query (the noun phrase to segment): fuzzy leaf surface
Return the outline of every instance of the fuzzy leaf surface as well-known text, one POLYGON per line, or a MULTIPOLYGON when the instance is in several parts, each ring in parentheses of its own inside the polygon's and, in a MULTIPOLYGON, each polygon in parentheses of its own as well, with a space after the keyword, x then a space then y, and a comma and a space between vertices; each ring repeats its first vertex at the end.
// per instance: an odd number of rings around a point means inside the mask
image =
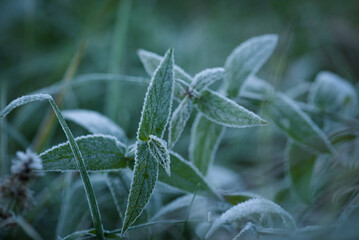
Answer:
POLYGON ((142 111, 140 124, 138 132, 138 139, 144 141, 148 141, 150 135, 153 135, 162 138, 167 124, 169 120, 171 110, 173 94, 174 79, 173 72, 173 66, 174 62, 173 51, 172 49, 168 50, 152 78, 146 94, 145 100, 142 111))
POLYGON ((196 102, 197 109, 206 117, 210 120, 224 126, 231 127, 241 128, 255 126, 261 126, 267 124, 267 122, 252 112, 239 105, 235 102, 211 90, 207 90, 202 93, 202 95, 196 102))
POLYGON ((127 138, 124 131, 115 123, 111 120, 105 116, 95 111, 79 109, 77 110, 67 110, 61 111, 65 119, 72 121, 81 126, 90 132, 94 134, 100 134, 115 136, 118 140, 126 142, 127 138))
POLYGON ((190 161, 194 164, 203 175, 206 175, 209 167, 212 163, 219 144, 224 131, 223 126, 217 124, 204 117, 202 114, 198 114, 192 126, 190 143, 189 152, 190 161))
POLYGON ((181 135, 185 127, 187 122, 190 117, 193 110, 193 101, 190 99, 186 97, 181 102, 178 106, 173 113, 170 121, 169 128, 168 144, 170 149, 174 147, 175 143, 177 142, 181 135))
POLYGON ((191 163, 185 160, 179 155, 173 152, 170 152, 171 164, 171 176, 168 176, 163 168, 159 170, 159 181, 171 186, 179 189, 186 192, 192 193, 196 193, 203 195, 210 195, 218 197, 217 193, 212 189, 203 176, 191 163))
POLYGON ((271 85, 267 82, 266 81, 255 76, 248 78, 243 84, 242 88, 240 90, 240 97, 262 100, 265 99, 270 96, 274 93, 274 89, 272 85, 271 85))
POLYGON ((284 224, 284 226, 292 230, 296 230, 296 225, 295 221, 291 215, 286 211, 278 205, 271 201, 264 199, 259 198, 255 199, 251 199, 235 206, 229 209, 213 222, 212 226, 211 226, 206 235, 206 239, 208 238, 224 224, 236 222, 252 216, 261 216, 262 219, 266 215, 275 215, 279 216, 282 220, 284 224))
POLYGON ((317 107, 323 111, 332 112, 338 111, 343 112, 353 111, 356 106, 357 106, 358 100, 357 94, 353 86, 347 81, 343 79, 339 76, 335 74, 328 72, 320 72, 317 76, 311 89, 310 90, 308 98, 309 102, 317 107))
POLYGON ((192 88, 198 92, 200 93, 207 89, 207 87, 214 83, 215 82, 223 79, 225 75, 225 71, 224 68, 214 68, 210 69, 207 69, 195 75, 195 76, 192 83, 191 84, 191 88, 192 88))
MULTIPOLYGON (((114 170, 127 167, 128 163, 128 158, 125 157, 126 151, 126 146, 115 138, 115 137, 107 135, 88 135, 75 138, 75 140, 79 147, 85 162, 88 171, 95 171, 114 170)), ((78 170, 74 157, 68 142, 63 143, 53 147, 40 154, 40 156, 43 162, 43 171, 74 171, 78 170)))
POLYGON ((171 175, 170 162, 170 157, 169 153, 167 149, 167 145, 165 141, 161 139, 156 137, 157 136, 150 135, 150 139, 148 142, 149 149, 153 157, 157 159, 157 160, 160 164, 165 170, 168 176, 169 175, 170 176, 171 175))
POLYGON ((288 143, 287 150, 287 160, 289 164, 289 174, 295 191, 298 197, 304 202, 310 204, 312 203, 312 199, 311 182, 313 172, 316 159, 317 159, 317 155, 314 154, 308 151, 299 145, 291 141, 288 143))
POLYGON ((246 41, 233 50, 233 52, 229 56, 226 61, 225 66, 226 73, 225 78, 226 90, 229 97, 233 98, 237 96, 242 85, 246 80, 257 72, 269 58, 272 54, 274 50, 277 43, 278 39, 277 35, 270 34, 252 38, 246 41))
POLYGON ((326 153, 331 153, 335 152, 334 148, 330 143, 327 137, 319 128, 310 118, 307 114, 303 112, 300 108, 295 102, 285 95, 281 93, 277 93, 274 99, 270 108, 270 112, 272 119, 277 126, 293 139, 297 142, 307 147, 315 152, 326 153))
MULTIPOLYGON (((138 55, 147 73, 152 77, 155 72, 155 71, 160 64, 160 63, 163 59, 163 57, 155 53, 141 49, 139 50, 138 51, 138 55)), ((185 81, 185 82, 189 83, 192 81, 192 77, 181 68, 179 66, 175 65, 174 66, 174 74, 176 79, 180 79, 185 81)))
POLYGON ((121 234, 125 234, 128 229, 136 220, 141 214, 147 205, 150 199, 156 183, 157 181, 159 168, 158 167, 158 162, 151 153, 147 142, 138 141, 137 146, 134 171, 126 211, 121 234))

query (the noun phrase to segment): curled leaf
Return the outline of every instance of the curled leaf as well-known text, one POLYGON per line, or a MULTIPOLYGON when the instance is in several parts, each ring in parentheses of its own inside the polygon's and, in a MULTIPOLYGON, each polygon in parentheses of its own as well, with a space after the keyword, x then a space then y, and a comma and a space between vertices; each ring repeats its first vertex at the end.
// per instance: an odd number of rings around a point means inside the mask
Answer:
POLYGON ((200 93, 207 89, 207 87, 214 83, 215 82, 223 79, 225 74, 225 70, 222 68, 214 68, 210 69, 207 69, 195 75, 195 76, 192 83, 191 84, 191 88, 200 93))
POLYGON ((160 164, 165 170, 168 176, 169 175, 170 176, 171 175, 170 162, 170 158, 169 153, 167 149, 167 145, 165 141, 161 139, 156 137, 157 136, 150 135, 150 139, 148 142, 149 149, 151 153, 157 160, 160 164))
POLYGON ((284 226, 291 230, 296 230, 296 225, 295 221, 291 215, 278 205, 271 201, 265 199, 259 198, 251 199, 235 206, 231 208, 224 213, 218 218, 214 222, 208 231, 206 235, 206 240, 210 237, 224 224, 235 222, 237 222, 245 218, 248 218, 252 216, 258 215, 262 217, 262 218, 266 215, 276 215, 282 219, 284 226))
POLYGON ((170 149, 174 147, 175 143, 177 142, 183 131, 189 118, 190 118, 193 108, 193 101, 189 98, 185 97, 181 102, 173 113, 170 121, 169 128, 169 134, 168 138, 169 146, 170 149))

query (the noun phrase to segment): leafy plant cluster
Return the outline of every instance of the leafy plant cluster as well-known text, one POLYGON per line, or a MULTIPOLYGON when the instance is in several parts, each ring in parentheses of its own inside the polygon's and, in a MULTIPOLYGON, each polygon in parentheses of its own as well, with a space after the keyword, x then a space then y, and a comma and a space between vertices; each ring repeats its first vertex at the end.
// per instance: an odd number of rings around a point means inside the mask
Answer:
MULTIPOLYGON (((151 80, 131 78, 119 79, 114 76, 108 76, 109 80, 139 81, 148 85, 136 139, 128 139, 124 130, 110 119, 96 111, 79 109, 61 111, 51 95, 68 86, 55 85, 33 94, 16 99, 3 109, 0 115, 4 117, 18 106, 36 101, 48 101, 53 109, 68 141, 50 148, 39 155, 45 172, 63 172, 67 181, 58 226, 58 234, 68 227, 75 230, 67 235, 60 235, 59 239, 95 238, 99 239, 112 238, 143 239, 147 237, 176 237, 178 230, 173 226, 180 226, 180 237, 188 233, 191 239, 312 239, 324 235, 336 240, 342 229, 351 224, 358 206, 358 189, 356 181, 348 185, 348 179, 357 174, 357 108, 358 104, 357 89, 347 81, 330 72, 320 72, 311 87, 297 87, 286 93, 281 93, 266 81, 255 75, 271 56, 277 44, 277 35, 266 35, 249 39, 233 50, 222 67, 208 69, 191 76, 174 63, 174 49, 169 49, 163 57, 144 50, 138 51, 139 57, 151 80), (285 154, 286 173, 284 188, 271 200, 254 193, 226 191, 216 188, 210 181, 208 173, 214 162, 215 154, 227 128, 267 127, 268 123, 275 125, 288 137, 285 154), (191 114, 196 116, 191 128, 188 161, 173 150, 183 131, 190 122, 191 114), (111 199, 112 213, 116 209, 117 228, 111 230, 104 227, 105 218, 100 213, 105 200, 111 199), (76 223, 86 211, 85 201, 89 206, 93 228, 78 231, 76 223), (86 129, 91 134, 75 138, 67 125, 66 119, 86 129), (324 212, 327 218, 326 222, 314 218, 316 212, 324 212), (259 111, 259 115, 241 105, 243 101, 259 111), (79 172, 82 182, 74 182, 74 171, 79 172), (86 201, 78 195, 83 183, 86 201), (288 203, 299 208, 285 210, 288 203)), ((350 238, 358 232, 350 227, 344 236, 350 238)), ((69 84, 80 84, 80 79, 69 84)), ((91 79, 82 81, 88 83, 91 79)))

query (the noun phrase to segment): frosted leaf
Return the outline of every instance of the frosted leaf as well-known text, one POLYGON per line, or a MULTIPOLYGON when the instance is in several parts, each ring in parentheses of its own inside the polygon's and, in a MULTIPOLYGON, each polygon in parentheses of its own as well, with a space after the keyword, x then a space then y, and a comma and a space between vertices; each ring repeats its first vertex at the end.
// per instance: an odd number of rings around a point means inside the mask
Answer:
POLYGON ((275 91, 272 85, 271 85, 267 82, 266 81, 255 76, 252 76, 247 79, 243 84, 242 88, 240 90, 240 97, 254 98, 260 100, 268 98, 272 95, 275 91))
POLYGON ((204 175, 206 175, 209 167, 213 162, 215 153, 216 153, 219 144, 224 131, 223 126, 217 124, 209 120, 199 113, 196 118, 192 126, 190 143, 189 150, 189 156, 190 160, 198 169, 204 175))
POLYGON ((158 167, 158 161, 154 158, 149 149, 148 142, 137 141, 137 147, 133 177, 131 185, 129 197, 128 198, 126 211, 121 234, 123 236, 131 225, 135 222, 142 212, 146 207, 150 199, 157 180, 159 168, 158 167))
POLYGON ((229 56, 226 61, 225 66, 226 73, 225 78, 225 84, 227 93, 229 97, 233 98, 237 96, 242 85, 247 79, 255 74, 269 58, 272 54, 274 50, 277 43, 278 39, 277 35, 270 34, 252 38, 246 41, 233 50, 233 51, 229 56))
POLYGON ((350 83, 339 76, 329 72, 320 72, 316 77, 315 81, 310 90, 308 97, 309 102, 317 107, 322 110, 330 112, 335 112, 339 111, 343 113, 347 112, 352 114, 355 109, 358 103, 358 97, 354 87, 350 83))
POLYGON ((201 97, 195 101, 198 110, 206 117, 212 121, 224 126, 240 128, 255 126, 261 126, 267 124, 267 122, 252 112, 239 105, 235 102, 217 93, 210 90, 207 90, 203 92, 201 97))
POLYGON ((224 224, 232 223, 233 222, 237 222, 245 218, 255 215, 276 215, 284 219, 285 219, 284 225, 289 229, 294 230, 296 229, 296 225, 295 221, 292 216, 278 205, 271 201, 264 199, 257 198, 259 199, 251 199, 245 202, 239 204, 231 208, 224 213, 218 218, 214 222, 208 231, 206 235, 206 239, 208 238, 224 224))
POLYGON ((171 49, 167 51, 161 63, 155 72, 152 78, 146 94, 142 112, 141 117, 139 128, 137 134, 137 139, 144 141, 148 141, 150 135, 154 135, 162 139, 165 129, 170 117, 173 95, 174 78, 173 75, 173 66, 174 62, 173 55, 173 50, 171 49))
POLYGON ((14 100, 7 105, 4 109, 0 111, 0 117, 4 117, 8 114, 14 109, 22 105, 33 102, 37 101, 41 101, 50 100, 53 98, 49 95, 47 94, 35 94, 33 95, 28 95, 20 97, 14 100))
POLYGON ((167 143, 163 140, 152 135, 150 135, 150 139, 148 142, 149 149, 153 157, 156 158, 156 159, 165 170, 168 176, 169 175, 170 177, 171 174, 170 163, 170 158, 169 153, 167 149, 167 143))
MULTIPOLYGON (((126 146, 120 142, 113 136, 99 135, 89 135, 76 138, 74 138, 80 149, 88 171, 95 171, 116 170, 120 168, 125 168, 128 164, 128 160, 125 156, 126 150, 126 146)), ((69 144, 70 143, 66 142, 53 147, 40 154, 40 156, 43 161, 43 171, 77 171, 78 168, 69 144)))
MULTIPOLYGON (((147 73, 151 76, 152 76, 162 60, 163 60, 163 57, 155 53, 154 53, 142 49, 138 50, 138 55, 147 73)), ((176 79, 181 79, 188 83, 192 82, 192 77, 182 69, 176 65, 174 65, 174 75, 176 79)))
POLYGON ((191 88, 192 88, 198 92, 200 93, 207 89, 207 87, 214 83, 215 82, 223 79, 225 74, 225 70, 222 68, 214 68, 210 69, 207 69, 195 75, 195 76, 192 83, 191 84, 191 88))
POLYGON ((181 102, 173 113, 170 121, 169 128, 168 144, 170 149, 174 147, 175 143, 177 142, 181 135, 185 127, 187 122, 191 115, 193 108, 193 101, 187 97, 181 101, 181 102))
POLYGON ((289 135, 293 139, 297 142, 303 145, 311 150, 315 152, 326 153, 334 153, 335 151, 333 147, 330 143, 327 137, 319 128, 310 118, 307 114, 303 112, 300 108, 295 102, 285 95, 281 93, 277 93, 273 100, 271 104, 270 110, 270 114, 273 121, 278 127, 289 135))
POLYGON ((78 109, 79 110, 67 110, 61 111, 65 119, 72 121, 83 127, 93 134, 98 134, 111 135, 115 137, 119 140, 124 142, 128 141, 124 131, 115 123, 111 120, 105 116, 95 111, 78 109))
POLYGON ((164 170, 164 169, 160 168, 159 173, 159 181, 160 181, 174 187, 186 192, 195 193, 202 195, 210 195, 218 197, 218 195, 210 186, 204 178, 202 174, 189 162, 185 160, 179 155, 175 153, 170 151, 171 165, 171 176, 168 176, 164 170))

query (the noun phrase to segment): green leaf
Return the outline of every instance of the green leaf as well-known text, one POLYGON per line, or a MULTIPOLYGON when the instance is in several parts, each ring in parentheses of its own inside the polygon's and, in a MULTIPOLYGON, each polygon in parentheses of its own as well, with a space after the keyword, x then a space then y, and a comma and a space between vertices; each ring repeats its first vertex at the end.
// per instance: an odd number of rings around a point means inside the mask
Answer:
POLYGON ((203 175, 206 175, 210 165, 213 163, 214 157, 224 131, 223 126, 217 124, 205 118, 202 114, 198 114, 194 122, 192 127, 190 143, 189 152, 189 156, 190 160, 198 169, 203 175))
POLYGON ((255 198, 257 199, 252 199, 239 204, 231 208, 224 213, 218 218, 214 221, 212 225, 208 231, 205 238, 207 239, 211 236, 224 224, 232 223, 242 221, 240 220, 251 218, 252 221, 256 216, 260 216, 261 220, 266 216, 276 215, 282 219, 283 225, 287 228, 292 231, 296 229, 296 225, 295 221, 291 215, 278 205, 271 201, 265 199, 259 198, 255 198))
POLYGON ((267 82, 266 81, 255 76, 251 76, 253 77, 248 78, 248 80, 244 82, 242 87, 240 90, 240 97, 247 98, 251 99, 264 100, 268 98, 272 95, 273 95, 275 91, 272 85, 271 85, 267 82))
POLYGON ((167 149, 167 143, 163 140, 152 135, 150 135, 150 139, 148 142, 149 149, 154 158, 158 159, 157 160, 160 164, 165 170, 168 176, 169 175, 170 177, 171 174, 170 163, 170 158, 169 153, 167 149))
POLYGON ((286 152, 288 164, 289 164, 289 174, 295 191, 297 195, 302 201, 311 205, 313 198, 312 194, 311 181, 315 163, 317 156, 314 154, 308 151, 299 145, 291 141, 288 144, 286 152))
POLYGON ((300 108, 295 102, 285 95, 281 93, 277 93, 272 102, 270 108, 270 114, 272 119, 275 124, 289 136, 297 142, 303 145, 311 150, 315 152, 326 153, 334 153, 335 151, 333 147, 330 143, 327 137, 319 128, 310 118, 307 114, 303 112, 300 108))
MULTIPOLYGON (((138 55, 147 73, 151 76, 153 76, 160 63, 163 59, 163 57, 151 52, 141 49, 139 50, 138 51, 138 55)), ((176 65, 174 65, 174 74, 176 79, 179 79, 183 80, 188 83, 192 82, 192 77, 182 69, 176 65)))
POLYGON ((310 90, 308 98, 309 102, 324 111, 331 112, 347 112, 352 113, 357 106, 358 102, 358 98, 355 89, 349 82, 334 74, 329 72, 320 72, 317 76, 311 89, 310 90))
POLYGON ((207 87, 214 83, 215 82, 223 79, 225 74, 225 70, 222 68, 214 68, 210 69, 207 69, 195 75, 195 76, 192 83, 191 84, 191 88, 200 93, 207 89, 207 87))
POLYGON ((151 197, 154 188, 157 181, 159 168, 158 167, 158 162, 151 153, 148 142, 137 141, 137 145, 134 172, 129 195, 124 221, 121 234, 123 236, 131 225, 135 222, 147 205, 151 197))
POLYGON ((128 141, 124 131, 115 123, 111 120, 105 116, 95 111, 78 109, 79 110, 67 110, 61 111, 65 119, 72 121, 76 123, 84 128, 90 132, 94 134, 99 134, 110 135, 115 137, 119 140, 124 142, 128 141))
POLYGON ((166 53, 164 58, 152 77, 151 81, 146 94, 145 101, 143 107, 140 124, 138 132, 138 139, 144 141, 148 141, 150 135, 153 135, 162 138, 167 124, 169 120, 171 109, 173 94, 174 77, 173 76, 173 65, 174 61, 173 56, 173 50, 171 49, 166 53))
POLYGON ((233 98, 237 96, 242 85, 247 79, 256 73, 269 58, 272 54, 275 48, 278 39, 277 35, 270 34, 252 38, 246 41, 237 47, 229 56, 226 61, 225 66, 226 73, 225 80, 225 84, 227 93, 229 97, 233 98))
MULTIPOLYGON (((88 171, 93 171, 116 170, 120 168, 127 168, 129 159, 125 157, 126 151, 126 146, 120 142, 113 136, 99 135, 88 135, 75 138, 86 164, 88 171)), ((53 147, 40 154, 40 156, 43 162, 43 169, 46 171, 74 171, 78 170, 75 160, 70 147, 69 142, 66 142, 53 147)))
POLYGON ((267 122, 252 112, 239 105, 235 102, 217 93, 210 90, 207 90, 203 92, 201 97, 195 101, 198 110, 206 117, 210 120, 224 126, 240 128, 255 126, 261 126, 267 124, 267 122))
POLYGON ((183 131, 189 118, 190 118, 193 108, 193 100, 187 97, 181 101, 181 102, 173 113, 170 122, 169 127, 168 144, 170 149, 174 147, 175 143, 177 142, 183 131))
POLYGON ((203 176, 191 163, 185 160, 179 155, 173 152, 170 152, 171 164, 171 176, 168 176, 165 171, 161 168, 159 171, 159 181, 160 181, 174 187, 186 192, 202 194, 203 195, 210 195, 219 198, 218 194, 212 189, 203 176))

